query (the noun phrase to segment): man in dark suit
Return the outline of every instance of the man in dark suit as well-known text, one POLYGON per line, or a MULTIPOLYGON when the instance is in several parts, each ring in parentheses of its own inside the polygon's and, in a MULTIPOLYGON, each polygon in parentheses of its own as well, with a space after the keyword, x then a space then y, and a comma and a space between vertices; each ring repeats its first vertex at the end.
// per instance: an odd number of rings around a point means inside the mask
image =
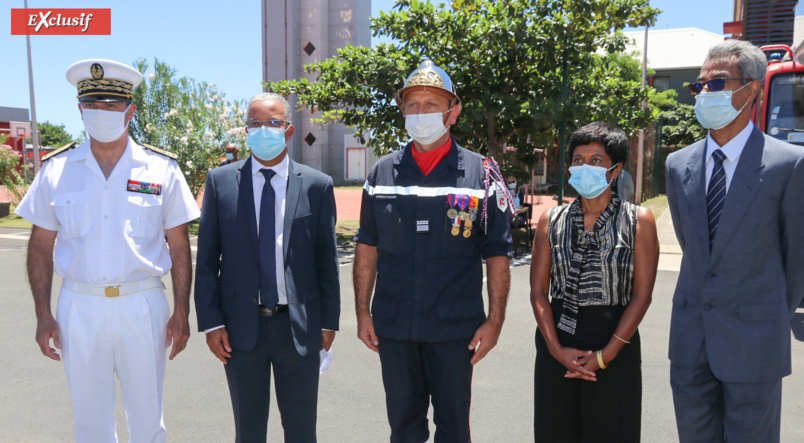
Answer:
POLYGON ((336 212, 332 178, 289 159, 286 146, 293 133, 288 102, 278 94, 262 93, 250 99, 247 114, 248 145, 253 155, 247 159, 211 170, 207 176, 198 241, 195 298, 199 329, 205 332, 209 348, 224 364, 234 411, 237 442, 266 442, 271 374, 273 368, 277 401, 287 442, 315 442, 320 349, 329 350, 339 325, 340 300, 335 230, 336 212))
POLYGON ((700 123, 709 130, 708 138, 670 155, 667 160, 667 195, 676 234, 684 253, 673 301, 669 352, 676 419, 681 442, 779 442, 782 377, 791 373, 790 320, 804 293, 804 229, 804 150, 763 134, 750 121, 751 106, 760 92, 765 77, 766 59, 762 52, 747 41, 728 40, 712 48, 691 91, 696 97, 696 114, 700 123))

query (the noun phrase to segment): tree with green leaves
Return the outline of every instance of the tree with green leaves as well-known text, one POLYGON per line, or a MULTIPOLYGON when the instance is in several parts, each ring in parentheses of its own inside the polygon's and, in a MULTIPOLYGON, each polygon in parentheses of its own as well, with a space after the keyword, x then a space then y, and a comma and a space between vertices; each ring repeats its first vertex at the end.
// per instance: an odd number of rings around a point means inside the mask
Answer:
MULTIPOLYGON (((635 51, 628 53, 624 52, 607 54, 599 57, 596 62, 616 67, 619 71, 622 79, 634 82, 641 82, 642 71, 641 52, 635 51)), ((648 105, 650 109, 652 119, 658 118, 662 114, 662 110, 670 108, 678 105, 676 99, 678 95, 674 89, 670 89, 663 91, 659 91, 651 87, 647 89, 648 97, 648 105)), ((656 72, 648 67, 646 71, 646 77, 654 76, 656 72)))
POLYGON ((651 110, 642 111, 640 104, 652 94, 651 89, 642 90, 639 80, 625 78, 622 66, 606 60, 606 55, 624 51, 626 41, 620 30, 626 27, 652 24, 659 11, 648 6, 648 0, 454 0, 448 5, 415 0, 398 0, 394 10, 372 20, 374 36, 388 36, 396 42, 371 48, 348 46, 340 50, 337 57, 305 66, 306 71, 317 75, 317 81, 299 80, 266 83, 267 89, 287 95, 297 94, 299 105, 316 111, 321 124, 338 121, 354 128, 358 137, 380 154, 395 150, 407 139, 403 118, 393 99, 408 75, 426 57, 445 70, 455 84, 464 106, 461 116, 450 132, 462 146, 502 159, 505 146, 517 147, 516 159, 506 159, 507 163, 534 164, 534 148, 546 148, 555 159, 558 130, 565 120, 569 130, 595 120, 611 122, 632 134, 653 119, 651 110), (562 100, 562 81, 566 72, 568 100, 562 100))
POLYGON ((245 103, 225 100, 225 95, 212 85, 186 77, 177 78, 176 71, 165 63, 155 59, 152 73, 148 73, 149 65, 143 58, 133 64, 144 76, 143 82, 135 89, 133 103, 138 107, 129 126, 129 133, 137 142, 155 146, 178 155, 178 163, 185 175, 190 189, 196 197, 204 186, 208 170, 219 165, 219 159, 228 143, 238 143, 243 158, 248 151, 245 145, 245 103))
POLYGON ((662 117, 665 123, 662 126, 662 145, 669 146, 681 147, 689 145, 706 137, 708 131, 700 125, 694 111, 694 107, 690 105, 681 104, 662 113, 662 117))
POLYGON ((74 141, 73 137, 67 132, 63 124, 57 125, 46 121, 38 124, 38 129, 40 133, 40 143, 42 147, 58 148, 63 146, 73 141, 74 141))

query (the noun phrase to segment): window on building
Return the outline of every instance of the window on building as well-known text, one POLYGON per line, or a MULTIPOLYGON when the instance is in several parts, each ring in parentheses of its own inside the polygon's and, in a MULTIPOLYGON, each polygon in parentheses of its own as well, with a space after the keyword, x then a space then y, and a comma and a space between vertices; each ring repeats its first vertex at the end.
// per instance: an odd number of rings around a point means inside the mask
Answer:
POLYGON ((654 76, 653 81, 653 86, 657 91, 661 92, 670 89, 670 77, 666 76, 654 76))

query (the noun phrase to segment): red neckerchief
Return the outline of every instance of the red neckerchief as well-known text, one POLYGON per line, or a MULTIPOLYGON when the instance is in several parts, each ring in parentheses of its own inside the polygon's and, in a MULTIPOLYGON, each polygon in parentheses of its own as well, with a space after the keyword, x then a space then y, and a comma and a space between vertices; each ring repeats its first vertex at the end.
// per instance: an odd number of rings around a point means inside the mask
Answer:
POLYGON ((418 152, 415 147, 416 146, 411 145, 412 154, 415 161, 424 175, 428 175, 449 152, 452 145, 451 136, 444 144, 428 152, 418 152))

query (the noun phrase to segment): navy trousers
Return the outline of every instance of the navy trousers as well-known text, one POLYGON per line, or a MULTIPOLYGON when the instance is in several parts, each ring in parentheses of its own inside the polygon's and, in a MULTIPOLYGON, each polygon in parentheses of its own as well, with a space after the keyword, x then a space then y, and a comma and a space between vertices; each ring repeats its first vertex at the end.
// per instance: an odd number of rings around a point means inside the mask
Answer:
POLYGON ((388 419, 391 429, 391 443, 424 443, 429 437, 427 414, 431 400, 434 408, 433 418, 436 429, 434 443, 470 443, 469 417, 471 394, 472 366, 469 362, 474 353, 468 349, 469 340, 464 340, 440 343, 426 343, 407 341, 399 341, 379 338, 379 348, 388 419))
POLYGON ((260 317, 257 343, 254 350, 250 352, 234 349, 225 367, 234 413, 237 443, 266 443, 270 396, 270 377, 273 370, 277 403, 284 431, 286 443, 315 443, 320 358, 318 352, 302 358, 293 344, 289 313, 285 312, 272 317, 260 317))
POLYGON ((781 405, 782 399, 782 378, 760 383, 734 383, 724 382, 716 378, 709 367, 708 358, 704 345, 693 368, 684 368, 671 364, 670 378, 672 389, 679 439, 680 443, 699 442, 715 443, 726 442, 776 443, 780 441, 781 405))

